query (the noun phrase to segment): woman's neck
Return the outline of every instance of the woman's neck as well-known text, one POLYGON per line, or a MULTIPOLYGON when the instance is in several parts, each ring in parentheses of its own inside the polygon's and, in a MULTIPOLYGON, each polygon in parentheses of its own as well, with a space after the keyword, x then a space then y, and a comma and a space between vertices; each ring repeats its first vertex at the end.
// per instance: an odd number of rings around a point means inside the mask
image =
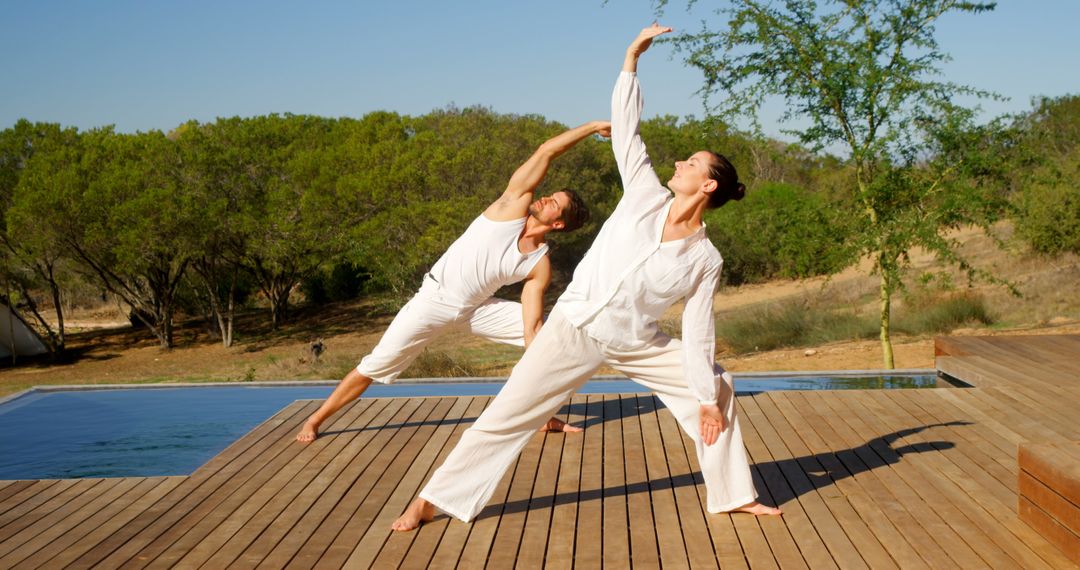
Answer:
POLYGON ((676 194, 666 220, 662 241, 667 241, 684 238, 692 234, 702 227, 702 221, 707 202, 707 196, 699 194, 692 197, 686 197, 682 195, 676 194))

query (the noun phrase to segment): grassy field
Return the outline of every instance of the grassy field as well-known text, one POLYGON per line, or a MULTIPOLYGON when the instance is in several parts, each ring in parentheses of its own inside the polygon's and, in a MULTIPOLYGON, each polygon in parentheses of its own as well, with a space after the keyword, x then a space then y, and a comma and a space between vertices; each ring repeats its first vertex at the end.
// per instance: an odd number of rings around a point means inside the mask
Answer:
MULTIPOLYGON (((267 313, 258 309, 242 316, 235 346, 225 350, 202 321, 184 321, 177 331, 177 348, 163 352, 148 332, 121 327, 72 333, 69 338, 70 355, 60 363, 46 359, 0 364, 0 397, 38 385, 339 379, 371 349, 394 315, 382 299, 313 307, 300 307, 280 331, 269 331, 267 313), (311 357, 310 344, 321 338, 327 350, 316 360, 311 357)), ((1017 251, 999 251, 987 237, 962 232, 957 235, 963 254, 999 277, 1012 281, 1023 295, 1015 298, 1002 286, 982 284, 969 287, 962 275, 947 273, 924 279, 938 269, 931 257, 915 255, 909 290, 897 295, 894 307, 894 341, 898 368, 932 368, 934 334, 1080 333, 1080 258, 1071 255, 1049 260, 1017 251)), ((876 280, 857 267, 829 279, 782 281, 724 289, 716 297, 718 360, 733 371, 865 369, 881 368, 880 346, 877 340, 876 280)), ((406 373, 405 377, 500 376, 508 374, 522 352, 518 348, 490 343, 459 331, 437 339, 406 373)), ((72 321, 85 325, 123 320, 118 310, 98 307, 71 314, 72 321)), ((680 307, 673 307, 662 323, 662 329, 678 334, 680 307)))

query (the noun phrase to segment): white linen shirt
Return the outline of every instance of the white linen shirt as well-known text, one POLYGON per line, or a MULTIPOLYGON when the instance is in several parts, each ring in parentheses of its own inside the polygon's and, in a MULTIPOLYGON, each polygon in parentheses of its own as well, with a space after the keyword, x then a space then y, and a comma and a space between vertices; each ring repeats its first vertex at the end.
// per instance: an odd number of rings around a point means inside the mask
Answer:
POLYGON ((559 299, 556 307, 568 320, 595 340, 618 350, 631 350, 647 344, 658 334, 657 322, 668 308, 681 299, 686 299, 682 317, 682 333, 684 373, 691 391, 702 404, 714 404, 718 398, 717 376, 714 370, 714 327, 712 304, 723 260, 706 235, 704 227, 684 239, 661 242, 666 219, 674 198, 657 177, 638 131, 643 102, 635 72, 621 72, 612 95, 612 145, 624 188, 623 196, 574 272, 573 280, 559 299))

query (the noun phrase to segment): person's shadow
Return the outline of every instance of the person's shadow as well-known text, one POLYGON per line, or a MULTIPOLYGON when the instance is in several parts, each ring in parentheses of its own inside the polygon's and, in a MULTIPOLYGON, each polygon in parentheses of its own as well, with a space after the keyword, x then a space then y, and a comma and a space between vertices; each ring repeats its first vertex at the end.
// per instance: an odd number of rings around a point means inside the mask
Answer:
MULTIPOLYGON (((893 447, 894 442, 933 427, 972 425, 966 421, 952 421, 911 427, 873 438, 856 447, 787 459, 751 463, 752 476, 762 502, 781 505, 812 491, 829 486, 842 479, 881 467, 899 463, 905 455, 952 448, 956 445, 950 441, 936 441, 922 442, 893 447)), ((549 507, 554 505, 619 497, 665 489, 703 484, 700 470, 646 481, 580 491, 563 493, 489 505, 481 512, 477 519, 549 507)), ((587 417, 583 426, 587 429, 608 421, 615 421, 633 414, 649 414, 657 409, 656 398, 643 397, 635 400, 627 398, 605 401, 602 414, 597 406, 587 410, 586 404, 573 404, 568 408, 571 413, 587 417)))

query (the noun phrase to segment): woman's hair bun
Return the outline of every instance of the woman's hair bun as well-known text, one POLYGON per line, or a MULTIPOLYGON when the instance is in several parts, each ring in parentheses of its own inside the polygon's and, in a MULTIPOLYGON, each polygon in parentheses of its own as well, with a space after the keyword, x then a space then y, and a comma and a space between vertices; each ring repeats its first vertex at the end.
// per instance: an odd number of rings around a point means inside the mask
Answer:
POLYGON ((740 200, 744 198, 746 190, 745 185, 737 181, 731 195, 731 199, 740 200))

